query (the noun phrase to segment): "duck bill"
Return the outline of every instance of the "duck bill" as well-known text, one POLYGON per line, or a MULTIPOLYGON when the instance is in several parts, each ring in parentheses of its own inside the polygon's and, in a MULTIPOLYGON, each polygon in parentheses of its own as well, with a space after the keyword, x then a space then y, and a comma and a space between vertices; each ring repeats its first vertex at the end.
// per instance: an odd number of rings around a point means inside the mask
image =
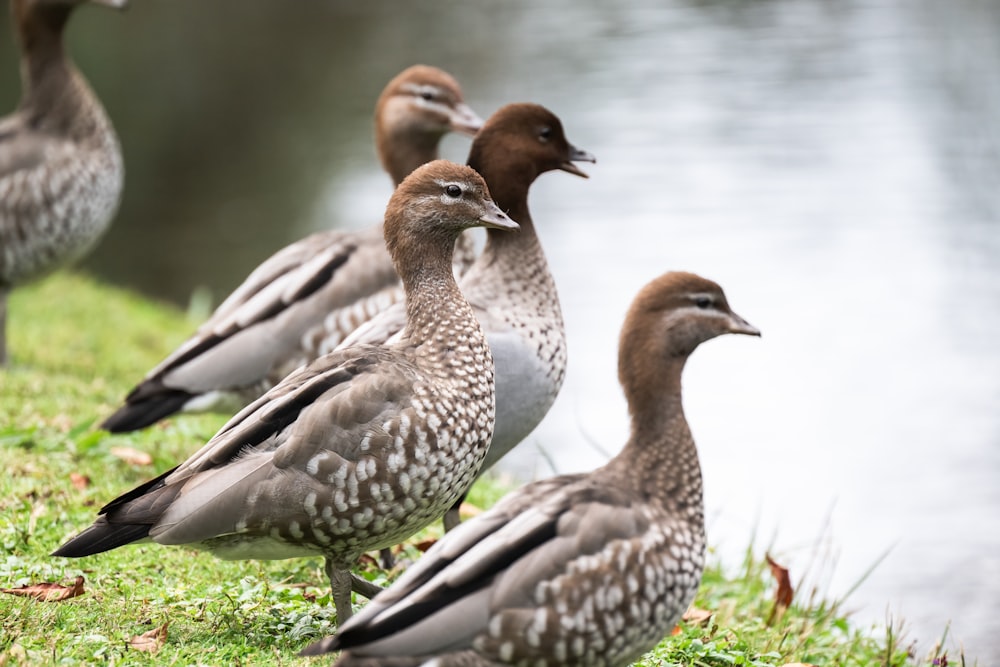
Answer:
POLYGON ((583 178, 589 178, 589 176, 573 163, 576 162, 585 162, 596 163, 596 158, 588 152, 571 145, 569 147, 570 156, 568 160, 562 163, 559 167, 560 170, 576 175, 583 178))
POLYGON ((480 225, 489 229, 496 229, 510 231, 515 231, 520 229, 519 225, 508 216, 495 204, 491 203, 479 218, 480 225))
POLYGON ((731 312, 729 316, 729 333, 749 335, 760 337, 761 333, 760 330, 755 327, 738 315, 731 312))
POLYGON ((449 122, 450 130, 471 136, 474 136, 482 126, 484 122, 469 106, 463 103, 458 103, 452 111, 449 122))

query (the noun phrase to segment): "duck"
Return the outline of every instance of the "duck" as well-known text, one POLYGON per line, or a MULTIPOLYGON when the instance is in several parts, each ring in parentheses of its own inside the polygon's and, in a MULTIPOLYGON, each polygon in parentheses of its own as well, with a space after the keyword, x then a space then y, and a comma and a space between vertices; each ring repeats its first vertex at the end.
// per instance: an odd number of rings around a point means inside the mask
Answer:
MULTIPOLYGON (((558 169, 587 179, 587 175, 574 162, 596 162, 594 156, 568 142, 561 120, 547 108, 533 103, 514 103, 503 106, 490 116, 473 140, 467 163, 484 177, 497 204, 520 224, 518 235, 490 229, 483 251, 460 280, 460 287, 472 306, 490 344, 496 368, 496 420, 494 433, 481 474, 527 437, 549 411, 563 384, 567 362, 566 334, 555 281, 550 270, 528 206, 528 195, 531 184, 543 173, 558 169)), ((397 304, 365 323, 344 340, 347 346, 363 342, 382 345, 405 328, 405 310, 397 304)), ((443 518, 448 531, 458 525, 460 500, 443 518)), ((386 554, 382 555, 383 566, 391 562, 386 554)))
POLYGON ((385 346, 362 345, 332 352, 297 370, 232 418, 206 445, 179 466, 105 504, 94 524, 58 548, 52 555, 73 558, 96 554, 139 540, 168 545, 191 545, 225 559, 279 559, 320 554, 324 557, 339 622, 351 616, 351 590, 369 598, 381 589, 349 571, 363 552, 396 544, 441 516, 471 484, 481 466, 493 428, 495 403, 492 357, 482 329, 456 283, 451 264, 456 238, 466 229, 478 226, 515 231, 518 225, 494 204, 484 181, 472 168, 445 161, 434 161, 415 170, 398 187, 387 205, 384 221, 385 242, 403 284, 408 324, 398 343, 385 346))
POLYGON ((6 319, 8 294, 17 286, 33 280, 83 257, 103 236, 117 212, 123 189, 124 167, 120 144, 113 125, 97 96, 66 53, 63 41, 63 31, 73 11, 85 3, 123 9, 126 0, 12 0, 11 5, 16 34, 20 45, 22 95, 16 111, 0 119, 0 366, 7 364, 6 319))
POLYGON ((302 656, 341 651, 336 666, 379 665, 433 665, 437 667, 518 664, 628 665, 657 644, 671 630, 696 593, 703 570, 706 544, 701 473, 697 450, 682 408, 681 377, 687 359, 699 345, 722 334, 760 335, 760 331, 732 311, 719 284, 688 272, 667 272, 641 288, 628 310, 619 339, 618 372, 630 415, 630 434, 621 452, 593 472, 558 476, 528 484, 502 498, 495 506, 445 534, 393 584, 332 635, 305 648, 302 656))
MULTIPOLYGON (((360 230, 329 230, 312 234, 281 249, 264 261, 225 299, 197 331, 144 376, 115 411, 100 424, 112 434, 142 429, 179 412, 236 412, 299 367, 334 349, 346 334, 378 312, 403 300, 403 291, 383 239, 381 224, 360 230)), ((459 83, 448 72, 428 65, 414 65, 403 70, 386 85, 375 106, 375 142, 381 163, 396 186, 417 167, 437 158, 439 141, 450 131, 473 136, 483 121, 465 102, 459 83)), ((460 237, 455 254, 455 271, 461 275, 474 258, 474 238, 467 234, 460 237)))

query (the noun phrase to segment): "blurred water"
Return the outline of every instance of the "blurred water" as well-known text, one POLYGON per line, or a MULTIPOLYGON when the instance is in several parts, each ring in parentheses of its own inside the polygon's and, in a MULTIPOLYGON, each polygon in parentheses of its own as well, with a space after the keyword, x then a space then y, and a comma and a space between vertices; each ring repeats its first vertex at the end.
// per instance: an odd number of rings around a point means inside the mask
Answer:
MULTIPOLYGON (((753 537, 834 595, 843 594, 888 548, 892 551, 850 600, 861 624, 902 617, 923 651, 952 621, 952 654, 959 642, 984 665, 1000 660, 1000 234, 1000 6, 994 0, 881 0, 631 1, 619 0, 446 2, 218 0, 135 0, 125 16, 88 8, 72 23, 71 48, 115 119, 125 148, 128 173, 123 209, 109 236, 84 266, 100 276, 182 304, 199 285, 220 299, 271 251, 317 227, 362 227, 379 218, 390 190, 371 149, 371 108, 383 84, 414 61, 444 66, 463 82, 469 102, 484 116, 507 101, 530 100, 547 105, 563 118, 570 140, 598 155, 589 182, 558 174, 544 176, 533 189, 533 212, 560 288, 570 339, 571 366, 565 389, 549 417, 506 467, 524 476, 550 474, 541 446, 562 473, 597 466, 624 441, 627 425, 615 374, 617 331, 631 297, 648 280, 670 268, 693 270, 721 282, 737 311, 764 331, 763 340, 719 339, 694 355, 685 378, 687 411, 703 457, 711 541, 733 562, 753 537), (833 570, 812 563, 817 556, 837 559, 833 570)), ((17 99, 16 68, 7 56, 0 70, 0 108, 11 108, 17 99)), ((449 137, 445 155, 462 161, 469 141, 449 137)))

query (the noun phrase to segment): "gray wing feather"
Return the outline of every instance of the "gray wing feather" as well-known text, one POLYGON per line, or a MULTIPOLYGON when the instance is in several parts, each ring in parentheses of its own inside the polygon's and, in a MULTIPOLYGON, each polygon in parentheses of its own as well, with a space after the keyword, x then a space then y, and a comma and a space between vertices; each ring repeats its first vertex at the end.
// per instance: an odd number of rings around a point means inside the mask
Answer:
POLYGON ((303 400, 303 396, 323 391, 331 396, 341 390, 345 381, 354 375, 347 367, 347 361, 340 355, 330 355, 308 366, 301 368, 236 414, 200 449, 179 466, 166 480, 167 484, 174 483, 193 474, 225 463, 235 458, 243 450, 262 447, 266 441, 261 439, 262 425, 276 420, 280 413, 296 409, 295 405, 303 400))
POLYGON ((271 459, 274 453, 268 452, 246 457, 222 467, 206 471, 192 477, 185 483, 179 493, 150 531, 150 537, 159 544, 189 544, 236 532, 237 522, 242 515, 248 497, 256 486, 262 483, 272 472, 271 459))
POLYGON ((338 345, 337 349, 345 349, 360 344, 385 345, 397 342, 406 324, 406 317, 405 302, 398 302, 380 313, 357 328, 351 333, 338 345))
POLYGON ((294 282, 294 276, 302 271, 306 263, 318 254, 340 251, 351 244, 349 235, 339 229, 312 234, 283 248, 268 258, 250 273, 247 278, 223 301, 203 327, 208 328, 209 323, 213 323, 210 329, 216 329, 219 323, 231 318, 235 312, 276 281, 292 276, 290 283, 294 282))
POLYGON ((378 229, 359 233, 327 232, 312 235, 277 252, 257 268, 219 307, 194 335, 147 374, 147 379, 161 377, 165 386, 194 393, 249 386, 259 382, 303 344, 302 337, 332 312, 398 282, 387 255, 378 229))
POLYGON ((357 646, 343 645, 357 655, 425 655, 469 648, 474 637, 485 630, 492 615, 503 610, 535 607, 534 595, 539 584, 564 574, 572 562, 602 550, 610 540, 637 538, 647 527, 633 517, 630 509, 621 498, 592 487, 579 475, 529 485, 485 514, 463 524, 432 547, 403 577, 340 628, 342 634, 362 634, 367 625, 393 626, 395 619, 409 615, 415 607, 432 611, 388 636, 357 646), (454 597, 454 592, 477 581, 486 582, 481 588, 435 609, 433 601, 454 597), (553 534, 511 562, 511 555, 521 553, 526 536, 543 534, 549 528, 553 534))
MULTIPOLYGON (((247 506, 256 507, 249 497, 283 498, 292 506, 300 502, 299 496, 313 490, 315 480, 303 468, 304 461, 321 449, 327 449, 327 465, 347 465, 342 448, 349 456, 353 451, 350 447, 357 438, 328 438, 331 432, 363 430, 371 426, 364 420, 380 414, 380 406, 355 405, 353 409, 344 407, 344 392, 357 392, 345 402, 357 403, 373 392, 384 402, 383 390, 368 391, 372 385, 380 385, 386 373, 368 372, 375 360, 357 354, 353 355, 330 354, 299 370, 236 415, 204 446, 165 478, 161 486, 116 508, 116 520, 134 514, 154 523, 149 536, 163 545, 196 543, 239 532, 238 523, 247 516, 247 506), (313 418, 329 420, 330 428, 321 431, 326 440, 320 446, 306 438, 312 432, 301 424, 313 418), (302 476, 301 483, 288 486, 288 475, 302 476)), ((410 383, 399 381, 399 387, 411 387, 410 383)), ((371 350, 377 356, 385 351, 371 350)))

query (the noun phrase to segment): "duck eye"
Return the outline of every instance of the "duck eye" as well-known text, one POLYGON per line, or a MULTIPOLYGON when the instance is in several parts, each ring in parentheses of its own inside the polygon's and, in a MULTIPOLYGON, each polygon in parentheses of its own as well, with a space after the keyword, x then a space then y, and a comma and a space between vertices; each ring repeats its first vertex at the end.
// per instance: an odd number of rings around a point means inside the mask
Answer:
POLYGON ((457 185, 453 184, 449 184, 445 189, 445 193, 452 198, 458 198, 461 196, 462 192, 461 188, 457 185))
POLYGON ((433 93, 429 91, 424 91, 420 93, 420 96, 423 100, 428 101, 433 101, 434 97, 433 93))
POLYGON ((709 297, 705 296, 699 296, 694 299, 695 305, 700 309, 708 309, 712 305, 712 301, 709 297))
POLYGON ((544 143, 547 142, 551 139, 553 132, 551 127, 545 125, 539 132, 539 140, 544 143))

